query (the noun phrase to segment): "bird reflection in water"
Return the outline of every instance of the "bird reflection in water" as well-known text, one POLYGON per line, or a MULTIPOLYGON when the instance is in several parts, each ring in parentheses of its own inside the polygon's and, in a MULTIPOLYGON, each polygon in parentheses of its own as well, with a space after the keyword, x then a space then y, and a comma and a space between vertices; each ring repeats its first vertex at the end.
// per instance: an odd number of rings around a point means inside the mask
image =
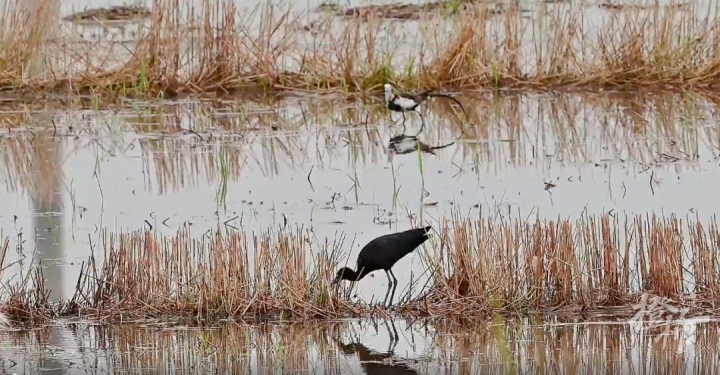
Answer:
POLYGON ((416 136, 410 136, 402 134, 400 135, 390 138, 388 148, 392 153, 401 155, 404 154, 408 154, 419 150, 422 152, 429 153, 435 155, 435 150, 441 149, 453 145, 454 141, 444 145, 438 146, 430 146, 418 140, 416 136))
POLYGON ((388 349, 386 353, 379 352, 371 349, 359 342, 354 342, 347 344, 342 343, 340 340, 334 339, 342 353, 346 356, 356 355, 365 374, 370 375, 414 375, 419 373, 410 367, 407 360, 395 357, 394 351, 399 339, 397 331, 392 323, 392 332, 386 320, 385 325, 388 330, 390 341, 388 349))

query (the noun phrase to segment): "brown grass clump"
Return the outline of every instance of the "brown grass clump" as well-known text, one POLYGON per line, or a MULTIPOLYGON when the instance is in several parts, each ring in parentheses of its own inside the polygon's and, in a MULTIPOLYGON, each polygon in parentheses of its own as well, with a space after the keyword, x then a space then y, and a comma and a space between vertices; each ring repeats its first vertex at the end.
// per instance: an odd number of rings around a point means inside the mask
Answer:
POLYGON ((418 20, 402 25, 403 33, 372 12, 355 17, 339 17, 328 14, 297 14, 268 3, 252 11, 239 10, 231 0, 212 0, 198 8, 181 0, 153 0, 150 15, 142 19, 135 40, 128 42, 103 37, 87 41, 67 24, 60 24, 58 10, 50 1, 31 13, 21 0, 9 0, 0 5, 0 90, 22 90, 28 94, 88 94, 109 99, 133 96, 148 98, 186 94, 268 92, 295 93, 312 91, 359 92, 378 89, 388 81, 405 88, 504 89, 544 90, 658 88, 711 90, 719 85, 718 28, 720 21, 716 12, 699 9, 696 3, 662 6, 656 1, 647 6, 606 10, 586 3, 542 5, 530 13, 516 5, 501 9, 489 9, 486 4, 466 5, 455 13, 442 6, 423 12, 418 20), (60 32, 48 32, 50 25, 58 25, 60 32))
POLYGON ((329 284, 331 279, 325 276, 332 273, 342 239, 326 242, 316 255, 309 251, 307 231, 287 232, 269 232, 258 235, 233 231, 229 232, 217 231, 198 240, 191 238, 187 227, 173 237, 156 236, 148 231, 108 235, 105 241, 105 263, 100 269, 96 268, 94 258, 89 261, 78 284, 78 292, 71 302, 79 311, 79 315, 115 319, 121 311, 124 319, 141 318, 158 318, 170 315, 191 317, 199 321, 239 316, 249 319, 274 317, 285 318, 329 318, 355 311, 348 303, 338 297, 329 284))
MULTIPOLYGON (((697 314, 716 315, 715 305, 720 301, 720 267, 715 259, 720 243, 720 233, 714 218, 706 222, 640 215, 622 222, 617 216, 604 215, 576 220, 497 221, 454 218, 443 221, 423 254, 426 266, 425 279, 414 277, 415 283, 426 283, 422 288, 406 288, 398 312, 403 315, 417 317, 482 318, 502 314, 541 314, 588 317, 600 312, 629 317, 638 312, 631 307, 645 295, 667 298, 669 303, 690 308, 688 316, 697 314)), ((29 322, 35 317, 73 316, 104 321, 184 318, 199 322, 210 322, 225 319, 318 319, 370 316, 389 313, 364 304, 352 302, 330 284, 338 266, 344 237, 326 240, 315 249, 306 230, 274 230, 259 234, 250 234, 228 229, 207 233, 200 239, 191 238, 188 228, 169 237, 144 231, 105 236, 103 262, 99 267, 93 256, 83 266, 74 297, 55 305, 47 304, 48 291, 38 268, 34 283, 23 282, 9 288, 10 298, 4 298, 3 311, 16 321, 29 322)))
MULTIPOLYGON (((50 291, 46 288, 42 274, 41 268, 36 268, 24 278, 11 285, 4 286, 2 296, 3 302, 0 306, 0 325, 7 326, 13 322, 23 324, 33 325, 45 323, 49 320, 57 317, 55 310, 49 301, 50 291)), ((5 265, 6 258, 10 244, 9 238, 5 238, 0 241, 0 277, 6 268, 5 265)))
MULTIPOLYGON (((0 5, 0 82, 13 82, 17 85, 22 85, 25 80, 38 74, 37 63, 44 58, 42 54, 45 50, 47 39, 50 33, 57 8, 53 6, 59 2, 54 0, 44 1, 23 1, 3 1, 0 5)), ((0 83, 0 89, 8 87, 0 83)))
POLYGON ((416 313, 466 316, 496 312, 544 311, 554 314, 583 313, 612 306, 629 306, 638 302, 638 295, 643 293, 668 298, 695 307, 711 307, 716 303, 720 285, 717 279, 720 268, 714 260, 720 238, 714 219, 709 221, 708 230, 699 222, 684 221, 675 217, 665 218, 639 216, 622 224, 617 217, 606 215, 600 218, 588 217, 573 223, 568 220, 527 222, 519 220, 499 223, 487 220, 454 219, 443 223, 440 242, 444 248, 444 257, 429 256, 428 261, 433 287, 414 299, 406 308, 416 313))

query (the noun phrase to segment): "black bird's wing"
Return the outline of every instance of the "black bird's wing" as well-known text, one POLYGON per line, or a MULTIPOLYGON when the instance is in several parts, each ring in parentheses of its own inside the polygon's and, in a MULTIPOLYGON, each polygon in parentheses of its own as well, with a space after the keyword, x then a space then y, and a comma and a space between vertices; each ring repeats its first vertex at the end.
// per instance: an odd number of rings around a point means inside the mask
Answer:
POLYGON ((396 233, 381 236, 369 242, 360 252, 358 256, 357 265, 358 269, 366 268, 367 272, 382 269, 390 269, 395 263, 414 250, 428 239, 428 232, 432 227, 427 227, 423 228, 418 228, 396 233))

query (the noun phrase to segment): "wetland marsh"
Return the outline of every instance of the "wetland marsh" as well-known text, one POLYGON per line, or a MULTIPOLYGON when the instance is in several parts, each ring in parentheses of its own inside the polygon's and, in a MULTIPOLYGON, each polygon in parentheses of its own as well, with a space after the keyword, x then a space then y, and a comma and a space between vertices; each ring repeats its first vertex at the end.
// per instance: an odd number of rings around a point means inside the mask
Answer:
POLYGON ((6 373, 149 373, 506 373, 717 373, 720 233, 716 223, 720 137, 718 122, 716 16, 711 3, 592 4, 578 3, 454 3, 353 8, 362 4, 283 6, 216 1, 213 6, 162 0, 145 4, 148 10, 108 10, 104 22, 89 12, 69 18, 71 3, 44 2, 31 12, 22 2, 7 0, 0 5, 0 130, 0 311, 8 320, 0 332, 1 369, 6 373), (434 227, 432 237, 393 269, 399 281, 394 307, 378 307, 388 282, 379 272, 351 285, 331 286, 337 268, 353 265, 362 246, 377 236, 426 225, 434 227), (439 98, 421 105, 425 125, 411 112, 404 132, 378 95, 386 81, 406 91, 434 87, 462 101, 465 112, 439 98))

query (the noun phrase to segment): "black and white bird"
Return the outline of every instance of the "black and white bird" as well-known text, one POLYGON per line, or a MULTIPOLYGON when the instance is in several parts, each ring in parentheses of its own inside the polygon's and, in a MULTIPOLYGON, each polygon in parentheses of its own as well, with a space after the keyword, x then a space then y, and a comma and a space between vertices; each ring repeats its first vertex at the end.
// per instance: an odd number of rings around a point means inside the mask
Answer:
POLYGON ((394 264, 421 245, 429 238, 427 233, 432 229, 431 225, 423 228, 418 228, 392 234, 389 234, 378 237, 371 241, 362 248, 357 259, 357 271, 344 267, 338 270, 332 285, 339 283, 342 280, 348 280, 354 282, 359 281, 367 275, 377 270, 384 270, 389 281, 388 288, 383 303, 385 305, 392 288, 392 293, 390 296, 390 304, 391 306, 397 284, 397 280, 391 270, 394 264))
POLYGON ((418 134, 420 134, 424 127, 424 117, 415 109, 421 104, 431 97, 442 97, 452 100, 458 104, 464 113, 465 111, 461 103, 453 97, 445 94, 437 94, 432 92, 436 90, 434 89, 427 90, 418 94, 406 94, 402 93, 398 94, 394 94, 392 85, 388 84, 384 84, 385 93, 385 97, 387 108, 392 111, 402 113, 403 119, 403 134, 405 131, 405 112, 412 111, 417 112, 421 119, 421 128, 418 134))

